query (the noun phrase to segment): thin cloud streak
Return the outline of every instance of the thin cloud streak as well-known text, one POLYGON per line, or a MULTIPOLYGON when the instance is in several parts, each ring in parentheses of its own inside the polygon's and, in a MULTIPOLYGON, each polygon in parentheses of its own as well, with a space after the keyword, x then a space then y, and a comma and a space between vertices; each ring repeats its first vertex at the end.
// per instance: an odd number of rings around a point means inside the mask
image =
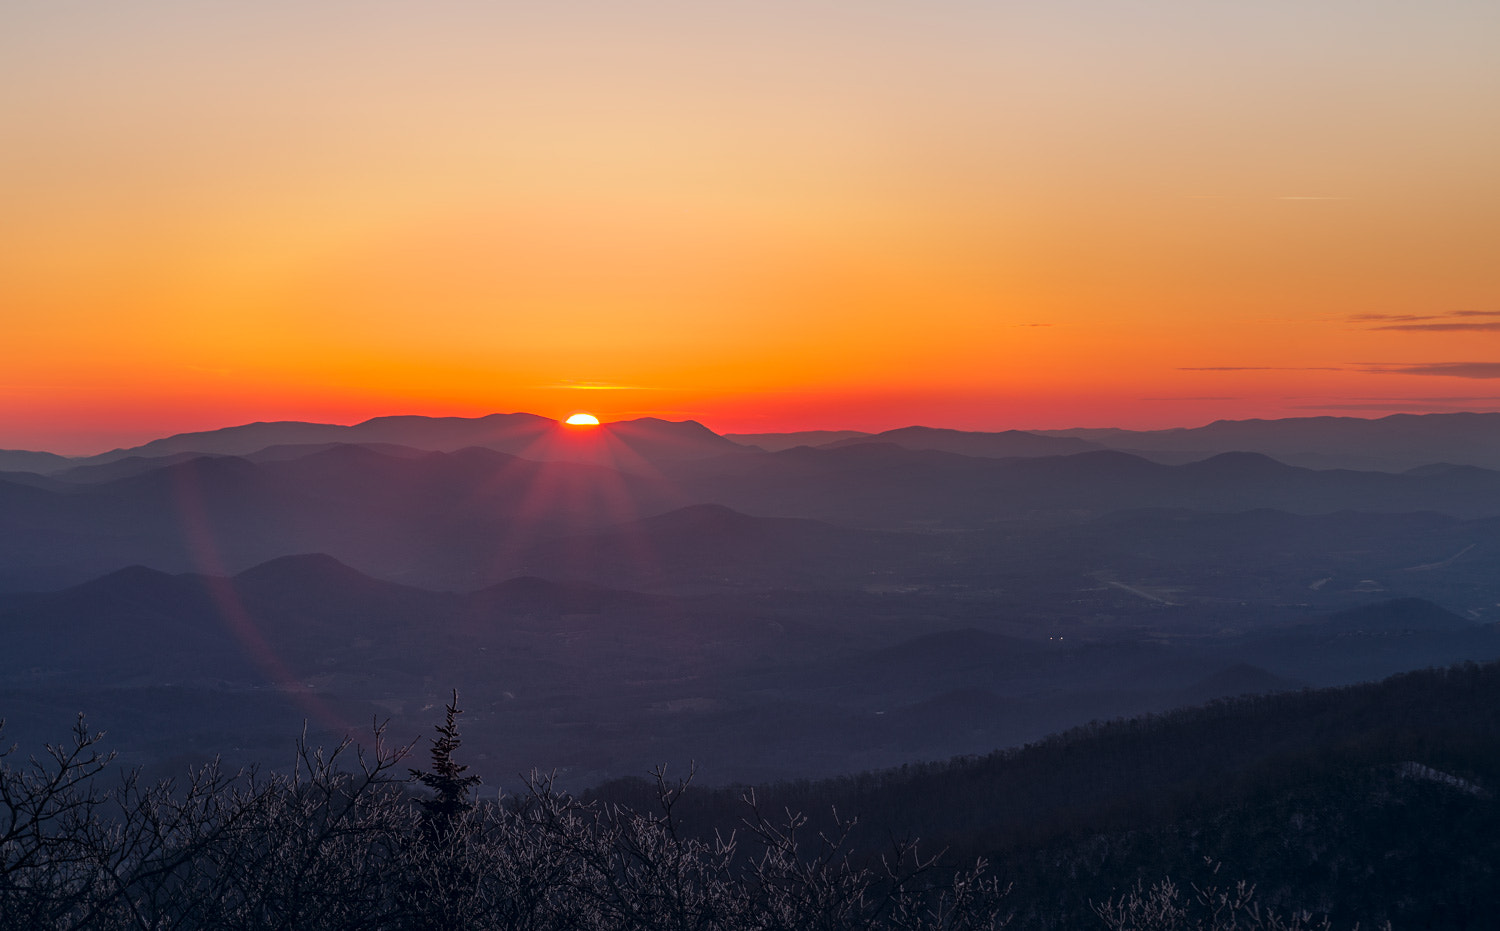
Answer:
POLYGON ((1401 364, 1365 363, 1359 370, 1371 374, 1401 374, 1479 379, 1500 379, 1500 362, 1442 362, 1444 363, 1401 364))
POLYGON ((1500 395, 1492 395, 1490 396, 1438 396, 1394 398, 1390 397, 1365 397, 1344 399, 1349 401, 1422 403, 1426 402, 1445 403, 1496 402, 1500 402, 1500 395))
POLYGON ((1481 323, 1442 323, 1420 324, 1396 324, 1379 326, 1368 328, 1377 331, 1466 331, 1489 332, 1500 331, 1500 321, 1481 323))
POLYGON ((559 384, 539 386, 543 390, 578 390, 601 391, 622 391, 649 390, 644 386, 579 383, 577 384, 559 384))
POLYGON ((1360 411, 1386 411, 1428 413, 1471 412, 1491 412, 1500 410, 1500 405, 1464 406, 1460 405, 1409 403, 1394 402, 1386 404, 1371 403, 1313 404, 1289 405, 1287 409, 1294 410, 1320 411, 1333 410, 1360 411))
POLYGON ((1388 314, 1370 313, 1353 315, 1348 318, 1350 322, 1362 325, 1370 331, 1403 331, 1452 332, 1456 331, 1489 332, 1500 331, 1500 311, 1479 311, 1465 310, 1430 314, 1388 314))

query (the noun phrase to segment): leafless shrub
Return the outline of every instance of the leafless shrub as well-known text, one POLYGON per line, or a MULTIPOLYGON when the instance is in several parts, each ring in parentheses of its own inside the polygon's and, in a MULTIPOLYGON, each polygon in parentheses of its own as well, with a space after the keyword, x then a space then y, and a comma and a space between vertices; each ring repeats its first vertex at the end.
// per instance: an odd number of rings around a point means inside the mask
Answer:
MULTIPOLYGON (((1262 909, 1255 899, 1255 886, 1243 880, 1224 887, 1212 881, 1205 886, 1191 885, 1187 893, 1168 877, 1148 887, 1141 883, 1116 899, 1093 904, 1094 911, 1110 931, 1329 931, 1331 924, 1327 917, 1299 911, 1284 915, 1262 909)), ((1216 877, 1220 864, 1209 862, 1210 872, 1216 877)), ((1381 928, 1391 931, 1388 923, 1381 928)))
POLYGON ((0 753, 0 929, 439 929, 745 931, 884 928, 934 931, 1001 927, 1004 889, 978 869, 946 878, 909 843, 896 844, 878 868, 855 863, 848 846, 849 820, 808 842, 798 835, 806 820, 793 812, 773 823, 750 802, 744 837, 703 839, 681 834, 674 808, 692 777, 672 783, 657 770, 657 809, 649 812, 579 801, 535 773, 517 798, 453 808, 442 831, 427 830, 427 811, 397 770, 410 748, 388 745, 379 726, 368 753, 346 741, 327 752, 299 740, 292 771, 226 773, 214 764, 194 771, 182 782, 143 783, 133 772, 109 787, 100 775, 111 760, 79 718, 70 741, 18 767, 0 753))

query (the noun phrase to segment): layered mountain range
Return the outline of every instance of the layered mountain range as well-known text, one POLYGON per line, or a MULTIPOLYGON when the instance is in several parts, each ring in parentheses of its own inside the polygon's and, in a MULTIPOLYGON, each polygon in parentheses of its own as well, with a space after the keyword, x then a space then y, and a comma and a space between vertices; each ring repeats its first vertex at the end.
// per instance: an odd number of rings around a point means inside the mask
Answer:
POLYGON ((579 784, 641 771, 657 761, 698 759, 713 782, 826 774, 999 748, 1090 719, 1189 705, 1221 696, 1356 682, 1426 665, 1500 657, 1500 472, 1486 467, 1499 433, 1488 415, 1437 415, 1318 425, 1289 420, 1154 434, 980 434, 912 427, 879 435, 830 434, 721 437, 694 423, 641 420, 581 429, 517 413, 480 418, 383 418, 357 425, 259 424, 174 437, 80 461, 9 453, 0 482, 0 699, 12 733, 55 735, 60 711, 91 710, 145 763, 213 749, 257 761, 303 717, 331 736, 379 716, 417 733, 453 686, 469 698, 468 735, 483 768, 503 774, 556 766, 579 784), (1287 460, 1336 454, 1323 436, 1365 436, 1336 455, 1381 460, 1400 470, 1310 468, 1287 460))

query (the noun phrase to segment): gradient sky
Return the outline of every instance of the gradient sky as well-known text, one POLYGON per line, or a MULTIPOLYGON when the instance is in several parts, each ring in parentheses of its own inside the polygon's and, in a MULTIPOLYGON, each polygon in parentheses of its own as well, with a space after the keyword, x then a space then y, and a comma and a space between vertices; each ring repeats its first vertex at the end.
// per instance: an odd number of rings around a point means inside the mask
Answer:
POLYGON ((1197 425, 1218 417, 1500 409, 1500 10, 1494 0, 1231 2, 1212 0, 606 2, 6 0, 0 25, 0 447, 88 453, 181 431, 278 418, 349 422, 384 414, 572 413, 697 419, 720 432, 931 425, 970 429, 1197 425))

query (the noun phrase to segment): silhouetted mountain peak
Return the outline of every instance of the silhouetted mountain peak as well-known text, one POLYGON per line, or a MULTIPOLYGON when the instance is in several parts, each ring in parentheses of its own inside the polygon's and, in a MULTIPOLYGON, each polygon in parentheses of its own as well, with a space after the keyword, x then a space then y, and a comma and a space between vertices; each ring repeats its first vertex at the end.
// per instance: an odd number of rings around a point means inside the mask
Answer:
POLYGON ((1048 435, 1078 437, 1118 447, 1148 451, 1206 452, 1240 450, 1261 451, 1289 464, 1311 468, 1344 468, 1398 471, 1438 460, 1477 465, 1490 468, 1500 467, 1500 412, 1460 412, 1424 414, 1396 414, 1378 418, 1321 416, 1277 419, 1217 420, 1202 427, 1139 431, 1110 428, 1046 431, 1048 435))
POLYGON ((816 446, 829 444, 837 441, 870 436, 865 431, 842 430, 814 430, 808 431, 743 434, 729 433, 722 435, 733 442, 771 452, 802 446, 816 446))
POLYGON ((516 412, 512 413, 495 413, 475 418, 449 417, 434 417, 419 415, 389 415, 372 418, 355 425, 354 430, 372 432, 394 432, 437 425, 472 427, 497 426, 528 426, 544 427, 556 423, 552 419, 530 413, 516 412))
POLYGON ((39 474, 48 474, 66 469, 77 463, 74 459, 47 452, 20 450, 0 450, 0 471, 31 472, 39 474))
POLYGON ((672 433, 692 432, 706 434, 713 433, 700 423, 692 420, 676 421, 670 421, 663 418, 651 417, 643 417, 625 421, 616 422, 606 425, 614 427, 629 427, 641 430, 653 430, 672 433))
POLYGON ((1036 438, 1039 434, 1013 429, 998 431, 966 431, 949 428, 939 428, 920 425, 912 425, 887 431, 874 436, 887 438, 894 442, 906 439, 983 437, 1006 438, 1036 438))
POLYGON ((67 591, 87 592, 134 593, 159 590, 165 587, 176 587, 179 582, 179 577, 142 565, 131 565, 79 585, 70 587, 67 591))
POLYGON ((1105 449, 1087 451, 1062 457, 1050 457, 1064 459, 1077 463, 1091 463, 1126 466, 1144 466, 1157 469, 1157 464, 1135 454, 1118 450, 1105 449))
POLYGON ((278 557, 236 574, 232 579, 235 589, 249 597, 270 599, 278 604, 286 600, 296 604, 334 606, 346 603, 367 604, 372 600, 387 602, 399 601, 409 595, 431 595, 428 591, 370 577, 327 554, 312 553, 278 557))
POLYGON ((913 425, 872 435, 840 439, 827 443, 823 448, 831 449, 880 443, 892 443, 912 450, 934 450, 962 455, 989 458, 1032 457, 1066 455, 1100 448, 1098 444, 1071 437, 1056 437, 1016 430, 993 432, 976 432, 913 425))
POLYGON ((35 492, 65 492, 71 490, 71 483, 34 472, 10 472, 0 471, 0 500, 7 496, 27 496, 35 492))
POLYGON ((233 455, 204 454, 183 458, 174 456, 165 460, 166 464, 146 471, 99 483, 96 487, 118 491, 159 485, 164 482, 180 487, 202 489, 225 486, 243 486, 254 481, 263 474, 259 466, 242 457, 233 455))
POLYGON ((335 579, 346 582, 368 582, 372 584, 381 584, 330 555, 322 553, 311 553, 282 556, 266 561, 233 576, 237 583, 268 584, 295 584, 310 581, 324 582, 335 579))
POLYGON ((342 429, 333 425, 288 421, 257 422, 214 430, 183 433, 152 441, 137 447, 121 448, 84 460, 78 464, 104 463, 131 456, 162 457, 184 452, 225 455, 243 455, 272 445, 314 443, 326 440, 328 431, 342 429))
POLYGON ((744 447, 715 433, 696 421, 672 421, 651 417, 606 424, 596 429, 606 434, 648 458, 692 459, 745 451, 744 447))
POLYGON ((146 472, 202 457, 201 453, 181 452, 159 457, 133 455, 94 465, 82 465, 64 469, 56 473, 57 477, 70 482, 105 482, 146 472))
POLYGON ((515 461, 518 457, 492 448, 479 446, 471 446, 448 452, 434 452, 426 454, 423 458, 433 462, 445 461, 472 466, 498 467, 515 461))
MULTIPOLYGON (((354 467, 396 458, 389 453, 368 445, 349 443, 337 443, 322 447, 311 447, 306 455, 294 458, 308 464, 324 463, 339 466, 354 467)), ((421 450, 420 456, 442 455, 421 450)), ((283 449, 287 447, 276 447, 283 449)))
POLYGON ((812 448, 797 447, 770 454, 784 461, 799 461, 813 463, 863 467, 947 462, 952 463, 973 462, 975 457, 941 450, 915 449, 892 442, 872 440, 812 448))
POLYGON ((297 460, 345 446, 354 446, 372 453, 392 458, 413 459, 428 455, 432 451, 416 447, 398 444, 372 441, 355 443, 351 442, 338 442, 313 444, 280 445, 267 447, 245 457, 254 463, 297 460))
POLYGON ((153 611, 178 603, 197 592, 202 576, 178 576, 140 565, 132 565, 100 577, 49 595, 49 599, 69 606, 66 612, 82 623, 93 623, 110 612, 128 606, 136 608, 145 607, 153 611))
POLYGON ((742 532, 750 528, 761 526, 766 519, 753 517, 719 504, 706 503, 691 505, 633 522, 637 526, 654 531, 671 533, 688 532, 718 533, 729 532, 742 532))
POLYGON ((1074 480, 1107 480, 1120 477, 1161 474, 1168 468, 1134 454, 1110 449, 1100 449, 1058 456, 1038 457, 1018 460, 1008 465, 1015 469, 1056 476, 1067 476, 1074 480))
POLYGON ((1180 467, 1186 470, 1216 474, 1221 476, 1250 477, 1283 474, 1297 469, 1262 453, 1246 451, 1231 451, 1217 454, 1195 463, 1190 463, 1180 467))

